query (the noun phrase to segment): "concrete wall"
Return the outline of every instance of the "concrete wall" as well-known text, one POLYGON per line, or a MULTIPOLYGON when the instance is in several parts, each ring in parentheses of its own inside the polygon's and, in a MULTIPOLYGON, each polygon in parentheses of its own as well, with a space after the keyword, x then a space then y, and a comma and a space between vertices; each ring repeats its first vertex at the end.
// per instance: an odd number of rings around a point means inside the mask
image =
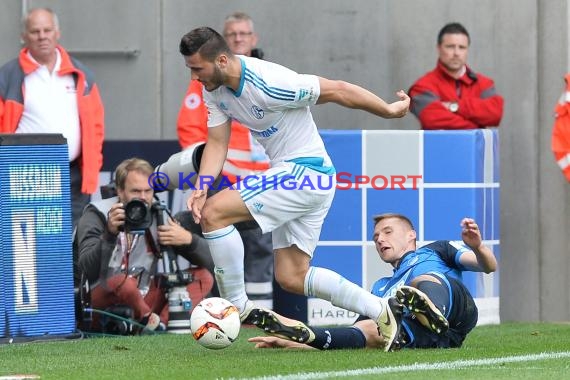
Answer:
MULTIPOLYGON (((417 77, 435 65, 435 35, 446 21, 460 21, 467 27, 472 37, 469 62, 473 68, 494 78, 498 91, 506 97, 505 112, 501 128, 501 301, 501 319, 506 320, 570 320, 570 263, 569 244, 570 210, 566 209, 570 195, 569 188, 555 164, 550 149, 550 136, 553 119, 552 109, 563 85, 562 76, 569 70, 568 5, 566 0, 377 0, 352 0, 233 1, 230 9, 225 0, 3 0, 0 15, 0 60, 5 61, 16 55, 19 48, 19 19, 23 7, 50 6, 58 12, 63 33, 62 43, 96 71, 107 111, 107 139, 175 139, 176 115, 190 75, 177 50, 180 37, 195 26, 208 25, 219 29, 226 14, 235 10, 244 10, 254 17, 266 57, 298 71, 345 79, 362 85, 390 101, 398 88, 407 89, 417 77)), ((326 105, 313 108, 319 128, 344 129, 417 129, 419 124, 412 115, 398 121, 386 121, 361 112, 326 105)))

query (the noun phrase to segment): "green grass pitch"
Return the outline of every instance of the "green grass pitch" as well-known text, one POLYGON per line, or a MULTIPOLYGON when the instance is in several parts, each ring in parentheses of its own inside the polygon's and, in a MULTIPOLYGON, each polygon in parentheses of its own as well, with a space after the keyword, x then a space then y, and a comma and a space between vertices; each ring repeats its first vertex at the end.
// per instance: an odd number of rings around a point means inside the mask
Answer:
POLYGON ((461 349, 404 350, 397 352, 385 353, 379 350, 355 350, 317 351, 270 349, 256 349, 246 339, 259 334, 260 330, 248 327, 241 330, 238 340, 230 348, 214 351, 201 347, 188 335, 158 334, 147 336, 94 338, 64 341, 25 343, 0 345, 0 377, 15 374, 35 374, 41 379, 154 379, 326 379, 330 378, 359 379, 401 379, 410 376, 420 379, 561 379, 570 379, 570 323, 504 323, 499 325, 477 327, 468 337, 461 349))

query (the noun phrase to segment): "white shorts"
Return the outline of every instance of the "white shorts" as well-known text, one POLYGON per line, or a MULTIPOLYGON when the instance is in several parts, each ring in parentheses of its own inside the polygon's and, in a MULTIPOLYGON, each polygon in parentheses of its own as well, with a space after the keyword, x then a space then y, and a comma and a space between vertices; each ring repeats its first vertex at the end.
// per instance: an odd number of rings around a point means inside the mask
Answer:
POLYGON ((232 186, 239 191, 242 198, 253 217, 264 232, 272 232, 273 249, 290 247, 294 244, 311 257, 317 245, 324 220, 332 203, 336 187, 336 175, 324 174, 304 166, 289 162, 283 162, 258 175, 249 176, 232 186))

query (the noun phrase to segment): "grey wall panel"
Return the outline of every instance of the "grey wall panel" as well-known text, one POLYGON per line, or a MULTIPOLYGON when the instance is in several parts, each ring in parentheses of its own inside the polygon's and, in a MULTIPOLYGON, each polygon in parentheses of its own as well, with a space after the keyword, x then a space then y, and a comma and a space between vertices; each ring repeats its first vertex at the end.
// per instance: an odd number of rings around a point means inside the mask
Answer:
MULTIPOLYGON (((537 216, 540 264, 539 271, 540 296, 539 300, 540 312, 540 320, 549 321, 570 320, 570 314, 570 273, 570 196, 570 187, 556 164, 550 148, 554 106, 564 88, 563 76, 568 72, 568 2, 563 0, 540 3, 538 29, 538 49, 537 53, 541 63, 538 67, 538 95, 537 100, 539 115, 536 132, 536 141, 539 151, 537 159, 538 163, 538 198, 539 212, 537 216)), ((524 303, 524 295, 517 298, 524 303)))
POLYGON ((16 57, 21 46, 20 43, 20 34, 21 30, 20 25, 22 10, 21 2, 17 0, 2 0, 1 4, 0 19, 0 34, 3 38, 0 42, 0 66, 2 65, 11 59, 16 57))
POLYGON ((505 112, 502 123, 501 138, 501 238, 503 254, 501 260, 501 286, 506 286, 501 291, 502 300, 501 309, 503 320, 537 320, 540 315, 540 307, 538 301, 540 295, 539 276, 539 264, 540 256, 531 252, 539 252, 538 220, 537 161, 538 147, 536 141, 536 127, 538 119, 537 90, 537 31, 536 27, 538 16, 535 2, 530 2, 517 13, 517 18, 509 17, 512 13, 512 7, 518 6, 516 1, 508 1, 500 8, 502 29, 509 32, 497 32, 491 42, 497 46, 495 54, 499 63, 496 73, 497 86, 505 97, 505 112), (517 53, 512 53, 515 46, 517 53))
POLYGON ((29 1, 29 6, 49 6, 58 13, 62 35, 61 42, 64 47, 93 70, 100 88, 106 112, 106 139, 161 139, 162 135, 160 116, 162 111, 161 104, 161 78, 160 74, 161 62, 159 53, 161 48, 160 18, 160 2, 152 0, 77 0, 71 1, 59 0, 49 1, 29 1))
MULTIPOLYGON (((360 0, 350 3, 339 1, 322 2, 317 0, 282 2, 278 1, 254 2, 234 2, 233 8, 228 8, 225 1, 216 0, 207 2, 169 1, 164 2, 165 19, 179 20, 184 14, 184 21, 164 23, 164 41, 175 41, 165 48, 165 94, 165 106, 168 110, 165 115, 165 125, 175 124, 175 115, 181 102, 189 75, 177 50, 181 35, 195 27, 206 25, 221 31, 225 16, 234 10, 242 10, 250 14, 255 20, 256 30, 260 36, 259 46, 264 50, 267 59, 285 65, 298 72, 316 74, 335 79, 344 79, 358 83, 385 97, 394 99, 394 92, 405 84, 392 88, 388 87, 390 73, 378 59, 378 55, 385 51, 388 37, 378 25, 386 25, 385 2, 371 2, 360 0), (167 53, 173 46, 176 50, 167 53)), ((326 105, 313 108, 315 119, 319 128, 346 129, 374 128, 385 121, 361 112, 341 109, 337 106, 326 105)))
POLYGON ((162 87, 163 91, 162 98, 162 104, 164 112, 161 122, 164 138, 171 139, 177 139, 176 130, 176 123, 177 115, 190 80, 190 72, 185 66, 184 60, 178 49, 181 37, 194 28, 201 26, 211 26, 215 28, 223 23, 223 14, 224 2, 220 1, 211 1, 205 2, 199 1, 171 0, 163 2, 162 9, 163 18, 162 29, 163 42, 162 57, 162 87))

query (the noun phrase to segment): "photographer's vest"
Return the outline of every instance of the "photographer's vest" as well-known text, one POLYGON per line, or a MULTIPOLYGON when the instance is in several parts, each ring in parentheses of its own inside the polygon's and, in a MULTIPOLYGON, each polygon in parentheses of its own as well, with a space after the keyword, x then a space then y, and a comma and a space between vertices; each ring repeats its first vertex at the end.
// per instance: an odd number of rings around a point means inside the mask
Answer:
MULTIPOLYGON (((147 292, 151 280, 157 269, 157 256, 150 244, 148 244, 147 239, 153 239, 157 242, 157 237, 156 220, 145 233, 136 234, 120 232, 117 238, 117 242, 112 254, 108 265, 107 278, 111 277, 118 274, 127 274, 139 278, 139 289, 147 292)), ((107 215, 112 206, 118 202, 118 197, 114 197, 90 203, 99 210, 107 222, 107 215)))

